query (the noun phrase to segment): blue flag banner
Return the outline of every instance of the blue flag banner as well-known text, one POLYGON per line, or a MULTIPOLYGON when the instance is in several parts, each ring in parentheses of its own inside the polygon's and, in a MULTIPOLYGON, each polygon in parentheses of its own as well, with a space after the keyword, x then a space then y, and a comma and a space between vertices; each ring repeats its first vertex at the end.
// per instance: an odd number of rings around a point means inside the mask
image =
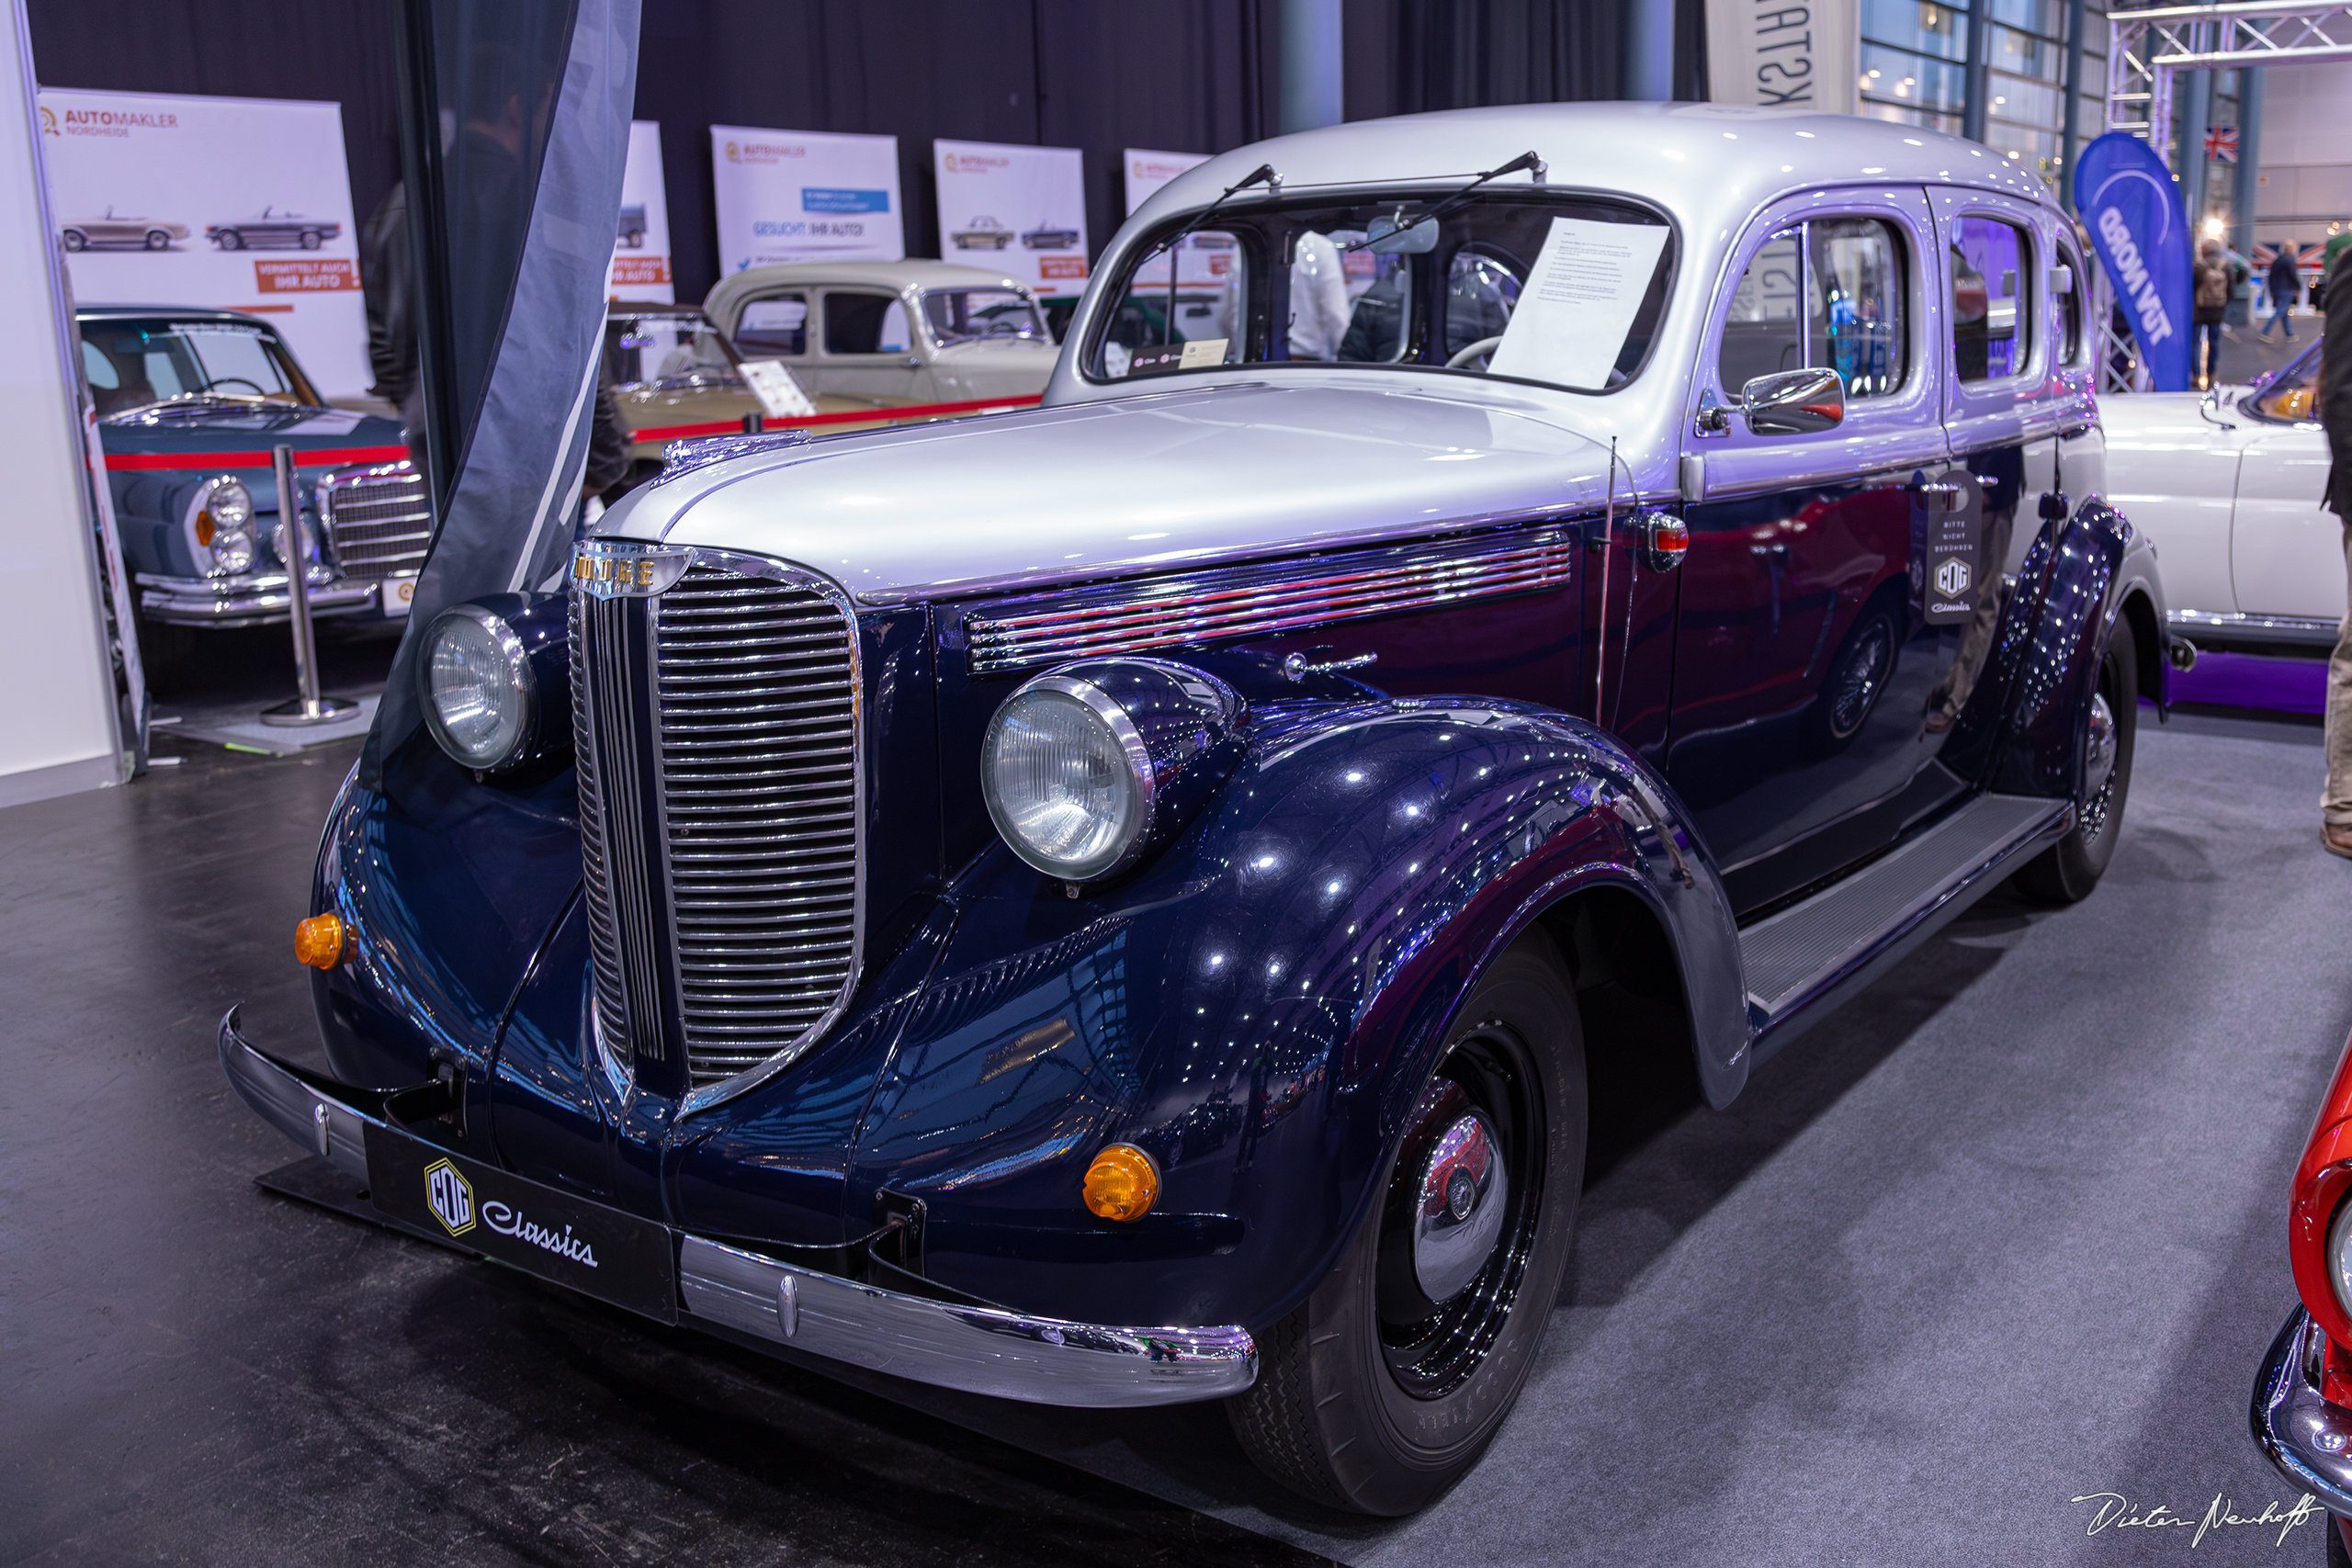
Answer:
POLYGON ((2181 196, 2167 167, 2145 141, 2118 130, 2098 137, 2081 152, 2075 175, 2075 206, 2151 370, 2153 390, 2179 391, 2189 389, 2191 355, 2192 242, 2181 196))

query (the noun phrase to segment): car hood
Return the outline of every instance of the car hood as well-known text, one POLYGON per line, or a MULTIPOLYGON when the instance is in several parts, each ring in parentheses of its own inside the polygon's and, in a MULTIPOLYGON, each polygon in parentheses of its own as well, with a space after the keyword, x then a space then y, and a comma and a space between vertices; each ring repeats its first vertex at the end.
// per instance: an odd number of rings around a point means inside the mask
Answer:
POLYGON ((865 604, 888 604, 1033 583, 1110 577, 1339 543, 1405 536, 1535 512, 1595 508, 1607 494, 1607 449, 1561 424, 1552 408, 1495 389, 1452 393, 1362 372, 1382 387, 1244 381, 837 438, 709 465, 635 492, 605 518, 598 532, 785 558, 830 574, 865 604))
MULTIPOLYGON (((401 428, 396 421, 345 411, 243 407, 215 410, 192 409, 150 423, 100 423, 101 443, 107 453, 263 453, 259 464, 267 466, 266 448, 280 443, 294 446, 300 455, 318 449, 401 448, 394 457, 406 455, 401 428)), ((329 460, 353 462, 390 459, 353 457, 329 460)))

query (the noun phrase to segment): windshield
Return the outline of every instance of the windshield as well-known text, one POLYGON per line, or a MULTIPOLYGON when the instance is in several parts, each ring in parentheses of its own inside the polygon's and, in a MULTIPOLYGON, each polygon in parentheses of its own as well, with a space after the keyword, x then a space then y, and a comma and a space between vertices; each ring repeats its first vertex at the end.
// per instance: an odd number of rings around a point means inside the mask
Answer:
POLYGON ((1131 258, 1093 329, 1085 361, 1090 377, 1106 381, 1238 365, 1317 364, 1494 375, 1585 391, 1611 390, 1639 373, 1657 331, 1676 256, 1672 230, 1662 217, 1640 209, 1515 187, 1479 193, 1436 212, 1445 195, 1258 205, 1215 217, 1215 227, 1187 236, 1172 261, 1164 247, 1184 226, 1178 217, 1131 258))
POLYGON ((943 346, 985 339, 1023 341, 1050 345, 1052 339, 1029 297, 1012 290, 967 289, 923 290, 922 303, 924 316, 935 338, 943 346))
POLYGON ((2321 351, 2317 344, 2274 374, 2243 402, 2247 413, 2271 423, 2309 423, 2315 420, 2312 406, 2321 351))
POLYGON ((697 384, 740 380, 734 350, 722 333, 699 314, 648 314, 641 316, 611 316, 605 331, 605 374, 613 386, 697 384))
POLYGON ((259 324, 85 318, 81 322, 84 365, 100 418, 130 413, 170 400, 205 398, 272 400, 291 406, 318 407, 323 404, 276 335, 259 324))

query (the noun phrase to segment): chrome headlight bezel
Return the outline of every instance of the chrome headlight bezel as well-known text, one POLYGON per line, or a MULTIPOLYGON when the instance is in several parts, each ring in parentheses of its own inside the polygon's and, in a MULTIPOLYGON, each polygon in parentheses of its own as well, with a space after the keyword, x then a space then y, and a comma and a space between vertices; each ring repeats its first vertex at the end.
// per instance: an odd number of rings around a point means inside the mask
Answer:
POLYGON ((999 707, 983 734, 980 761, 982 797, 1000 836, 1018 857, 1038 872, 1073 885, 1105 881, 1132 868, 1180 833, 1238 755, 1237 730, 1246 716, 1246 704, 1226 682, 1188 666, 1162 660, 1123 658, 1085 660, 1058 667, 1026 682, 999 707), (1059 858, 1023 834, 1020 809, 1005 800, 999 767, 1008 727, 1040 703, 1072 703, 1098 726, 1103 752, 1119 759, 1125 809, 1109 841, 1080 860, 1059 858))
POLYGON ((198 482, 184 511, 183 530, 197 571, 208 577, 235 576, 252 570, 260 549, 254 527, 255 510, 250 491, 235 474, 220 474, 198 482))
POLYGON ((469 603, 452 606, 437 614, 427 627, 419 653, 417 671, 421 702, 429 729, 444 751, 461 765, 484 774, 512 768, 532 757, 542 707, 529 649, 522 635, 503 616, 483 604, 469 603), (502 721, 499 745, 469 748, 452 730, 436 694, 435 671, 445 633, 462 623, 481 628, 503 668, 505 691, 512 695, 511 729, 502 721))

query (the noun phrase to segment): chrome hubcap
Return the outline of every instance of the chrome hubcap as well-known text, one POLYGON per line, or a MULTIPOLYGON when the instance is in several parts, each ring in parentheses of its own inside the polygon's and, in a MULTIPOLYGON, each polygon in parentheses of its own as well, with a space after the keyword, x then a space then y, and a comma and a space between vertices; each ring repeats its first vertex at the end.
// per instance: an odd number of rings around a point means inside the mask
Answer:
POLYGON ((1483 1115, 1474 1111, 1457 1119, 1430 1148, 1420 1178, 1411 1233, 1411 1258, 1417 1282, 1429 1300, 1441 1305, 1459 1294, 1484 1269, 1502 1228, 1510 1179, 1497 1151, 1495 1134, 1483 1115))
POLYGON ((2118 752, 2117 727, 2113 712, 2105 694, 2094 694, 2089 717, 2086 760, 2085 795, 2089 798, 2097 798, 2105 788, 2112 773, 2118 752))

